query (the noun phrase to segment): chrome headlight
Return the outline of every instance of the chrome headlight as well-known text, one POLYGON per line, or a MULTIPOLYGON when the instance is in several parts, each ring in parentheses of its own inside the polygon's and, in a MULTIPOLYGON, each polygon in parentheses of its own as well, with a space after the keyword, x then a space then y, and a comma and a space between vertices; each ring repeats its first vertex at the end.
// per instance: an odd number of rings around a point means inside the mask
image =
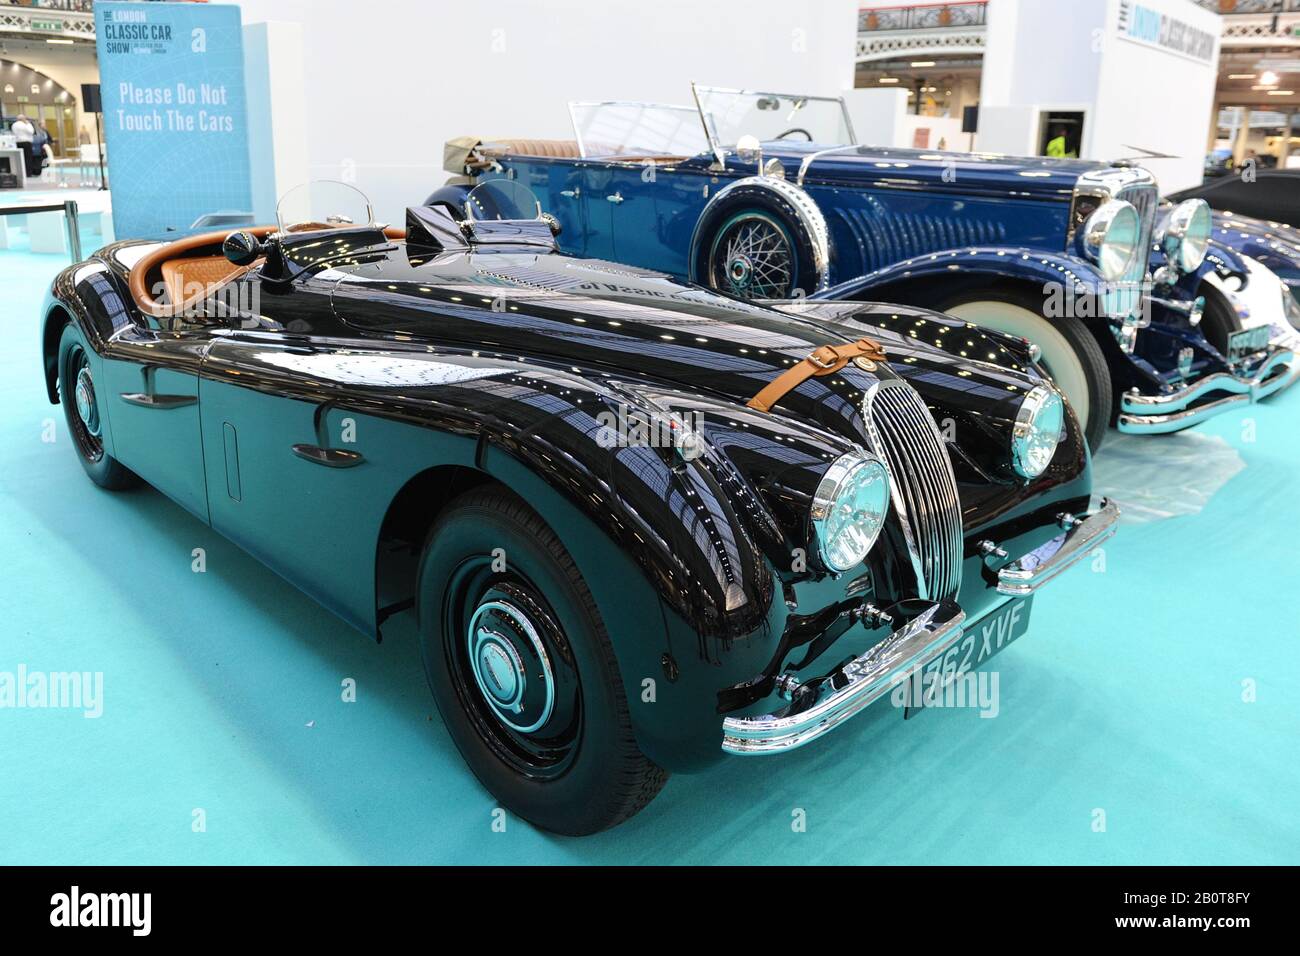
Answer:
POLYGON ((1210 206, 1202 199, 1190 199, 1181 203, 1170 212, 1162 231, 1161 246, 1170 263, 1182 273, 1197 271, 1204 260, 1212 233, 1213 223, 1210 206))
POLYGON ((863 561, 880 533, 890 503, 890 486, 887 470, 880 460, 864 452, 855 451, 838 458, 823 476, 814 494, 811 516, 822 561, 829 569, 838 572, 847 571, 863 561))
POLYGON ((1049 385, 1037 385, 1028 392, 1019 409, 1012 431, 1011 451, 1014 468, 1022 476, 1030 479, 1038 477, 1049 465, 1059 443, 1064 423, 1064 404, 1058 392, 1049 385))
POLYGON ((1088 218, 1083 231, 1083 245, 1086 255, 1097 265, 1106 281, 1116 281, 1123 278, 1139 253, 1140 218, 1134 205, 1122 200, 1107 200, 1088 218))

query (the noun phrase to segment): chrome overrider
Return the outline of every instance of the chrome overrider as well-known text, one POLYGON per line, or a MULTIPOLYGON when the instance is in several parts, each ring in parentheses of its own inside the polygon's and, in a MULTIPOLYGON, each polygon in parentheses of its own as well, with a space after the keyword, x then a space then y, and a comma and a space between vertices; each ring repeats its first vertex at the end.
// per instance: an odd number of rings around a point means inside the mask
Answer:
MULTIPOLYGON (((783 753, 809 743, 839 726, 951 649, 963 637, 966 614, 955 602, 945 600, 935 603, 843 668, 844 679, 836 688, 824 691, 820 699, 800 712, 724 719, 722 750, 734 755, 763 755, 783 753)), ((1116 504, 1104 498, 1096 511, 1083 518, 1063 514, 1060 519, 1066 530, 1047 544, 1007 565, 999 574, 998 592, 1007 595, 1028 595, 1083 558, 1114 534, 1120 511, 1116 504)))
POLYGON ((1178 431, 1223 412, 1231 406, 1256 402, 1293 383, 1297 377, 1296 355, 1290 348, 1272 344, 1252 371, 1214 373, 1204 377, 1187 386, 1158 395, 1143 395, 1132 389, 1122 396, 1117 426, 1121 433, 1154 434, 1178 431), (1225 396, 1195 405, 1201 398, 1223 392, 1225 396))

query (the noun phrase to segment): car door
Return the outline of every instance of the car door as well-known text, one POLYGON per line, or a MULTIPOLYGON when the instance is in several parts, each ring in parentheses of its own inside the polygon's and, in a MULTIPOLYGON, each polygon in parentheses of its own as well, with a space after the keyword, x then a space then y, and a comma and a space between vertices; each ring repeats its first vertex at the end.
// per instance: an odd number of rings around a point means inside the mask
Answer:
POLYGON ((102 364, 103 388, 116 457, 139 476, 205 522, 209 521, 200 424, 199 372, 202 359, 211 341, 213 327, 190 319, 176 319, 173 328, 164 330, 152 320, 137 320, 123 326, 110 339, 102 364))
MULTIPOLYGON (((508 157, 502 160, 504 175, 517 181, 531 190, 537 197, 544 211, 556 217, 561 228, 558 240, 561 250, 569 255, 586 256, 592 229, 592 211, 586 203, 588 193, 587 170, 584 161, 561 158, 530 158, 508 157)), ((608 234, 608 211, 599 208, 595 227, 608 234)), ((494 176, 486 174, 482 181, 490 181, 494 176)))
MULTIPOLYGON (((716 178, 706 171, 680 170, 672 164, 645 162, 611 164, 606 175, 595 192, 602 194, 608 209, 613 252, 610 257, 627 264, 664 271, 682 279, 689 275, 689 249, 695 225, 707 201, 716 178)), ((594 206, 601 195, 592 195, 590 204, 594 206)))
POLYGON ((311 374, 321 352, 313 341, 330 326, 330 281, 326 272, 271 294, 256 271, 240 280, 248 288, 239 298, 258 305, 216 337, 205 356, 200 391, 200 407, 211 526, 350 621, 365 627, 356 617, 358 602, 349 582, 356 574, 346 547, 359 539, 346 498, 357 489, 341 465, 356 457, 343 440, 341 417, 319 393, 321 382, 311 374))
MULTIPOLYGON (((250 288, 240 299, 257 303, 241 321, 215 338, 205 357, 199 391, 212 526, 360 630, 373 636, 376 629, 376 544, 387 508, 410 476, 450 458, 444 435, 379 414, 388 389, 407 394, 412 384, 401 372, 411 362, 382 341, 366 342, 337 321, 329 299, 339 273, 327 270, 274 292, 262 288, 259 300, 250 288)), ((457 463, 470 463, 474 442, 466 442, 457 463)), ((242 280, 251 285, 261 281, 254 272, 242 280)))

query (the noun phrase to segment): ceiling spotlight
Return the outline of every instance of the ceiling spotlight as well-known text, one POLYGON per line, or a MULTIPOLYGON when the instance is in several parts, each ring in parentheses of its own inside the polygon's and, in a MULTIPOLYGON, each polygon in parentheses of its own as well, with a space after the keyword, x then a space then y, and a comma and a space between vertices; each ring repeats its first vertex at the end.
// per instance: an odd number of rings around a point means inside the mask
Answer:
POLYGON ((885 84, 895 84, 899 82, 899 78, 895 77, 887 77, 883 76, 878 79, 878 83, 885 84))
POLYGON ((919 61, 911 61, 910 66, 913 68, 927 68, 936 66, 936 61, 930 61, 923 60, 919 61))
POLYGON ((1294 90, 1269 90, 1266 95, 1279 96, 1289 96, 1294 95, 1294 90))
POLYGON ((1259 76, 1260 84, 1266 86, 1275 86, 1278 82, 1278 74, 1270 70, 1266 70, 1259 76))
POLYGON ((1252 73, 1238 73, 1234 74, 1229 74, 1227 79, 1234 80, 1240 80, 1255 79, 1256 74, 1252 73))

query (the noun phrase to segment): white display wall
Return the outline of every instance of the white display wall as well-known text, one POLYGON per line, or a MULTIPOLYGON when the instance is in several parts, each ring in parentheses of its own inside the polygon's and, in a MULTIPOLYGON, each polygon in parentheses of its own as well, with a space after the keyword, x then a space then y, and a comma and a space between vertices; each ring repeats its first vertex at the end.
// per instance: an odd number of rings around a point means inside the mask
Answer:
POLYGON ((1144 159, 1141 163, 1156 174, 1165 192, 1200 184, 1214 98, 1221 17, 1188 0, 994 0, 989 4, 977 148, 991 152, 1018 153, 1036 152, 1041 111, 1085 111, 1086 117, 1081 156, 1104 161, 1137 155, 1140 148, 1173 155, 1173 159, 1144 159), (1192 31, 1210 37, 1208 56, 1129 38, 1127 25, 1140 16, 1145 24, 1174 21, 1176 32, 1187 37, 1192 31))
POLYGON ((856 0, 821 0, 800 6, 779 0, 609 0, 597 5, 585 0, 507 0, 475 5, 409 0, 242 0, 244 22, 283 21, 301 25, 302 66, 299 83, 284 70, 266 77, 273 114, 266 128, 285 141, 279 117, 296 108, 305 112, 306 155, 293 163, 282 160, 291 143, 276 147, 277 177, 286 181, 301 166, 303 178, 351 178, 375 200, 377 216, 399 222, 405 206, 418 202, 447 178, 441 168, 443 142, 457 135, 571 138, 566 103, 571 100, 633 99, 689 104, 691 79, 710 85, 837 94, 853 85, 856 0))

